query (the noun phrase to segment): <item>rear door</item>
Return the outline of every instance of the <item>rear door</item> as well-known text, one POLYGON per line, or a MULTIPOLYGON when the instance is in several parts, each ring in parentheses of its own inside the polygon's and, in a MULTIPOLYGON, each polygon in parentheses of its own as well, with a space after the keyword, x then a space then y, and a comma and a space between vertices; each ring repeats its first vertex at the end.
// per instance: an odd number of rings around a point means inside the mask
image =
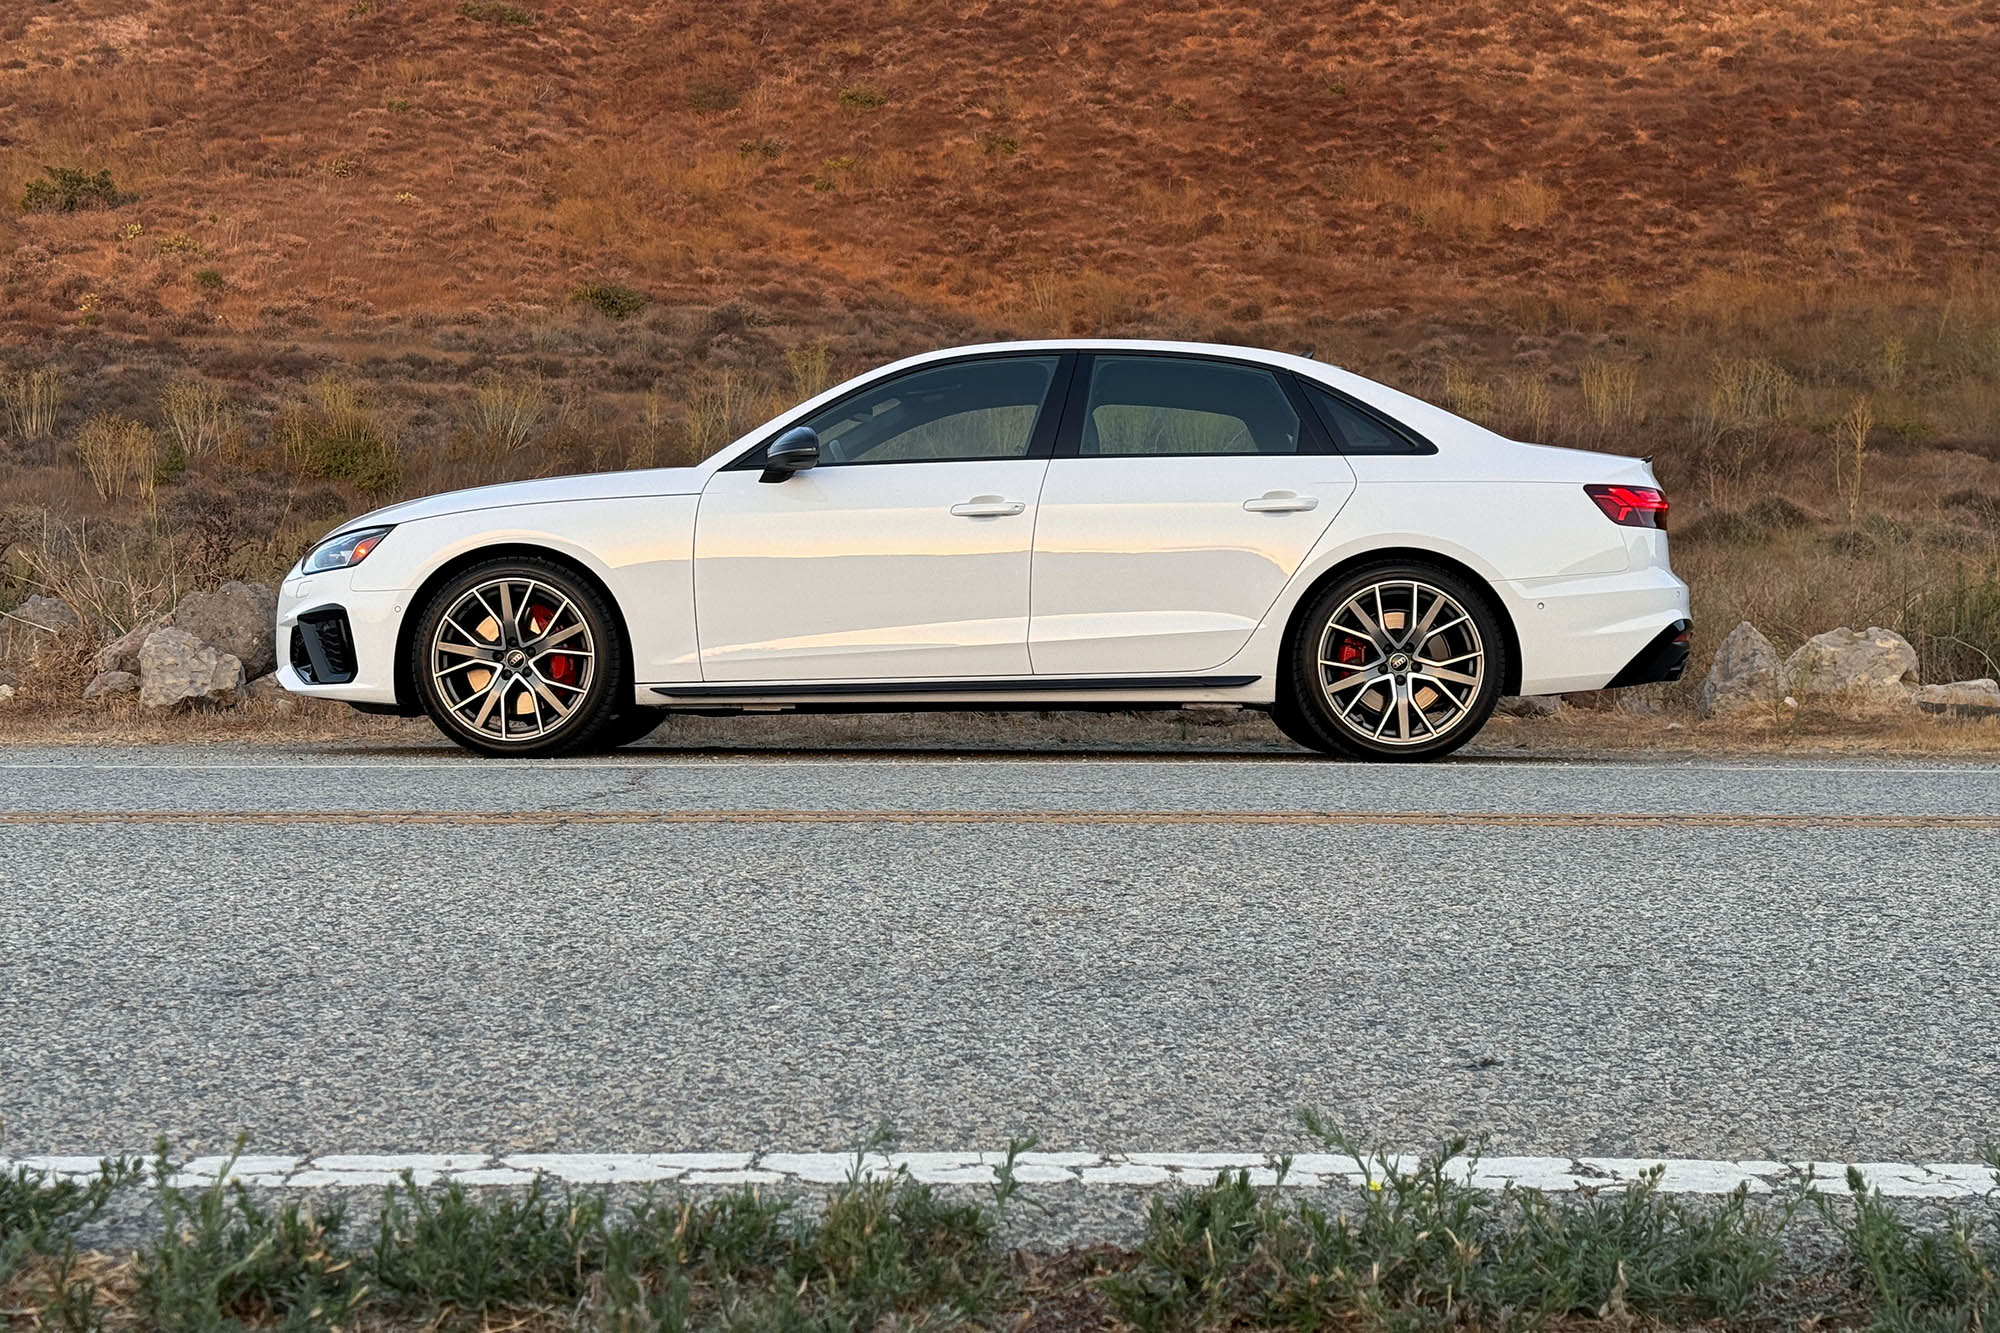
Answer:
POLYGON ((1029 653, 1037 675, 1194 673, 1222 665, 1242 646, 1354 489, 1353 472, 1333 448, 1290 377, 1269 367, 1212 358, 1106 352, 1083 359, 1041 492, 1033 552, 1029 653))

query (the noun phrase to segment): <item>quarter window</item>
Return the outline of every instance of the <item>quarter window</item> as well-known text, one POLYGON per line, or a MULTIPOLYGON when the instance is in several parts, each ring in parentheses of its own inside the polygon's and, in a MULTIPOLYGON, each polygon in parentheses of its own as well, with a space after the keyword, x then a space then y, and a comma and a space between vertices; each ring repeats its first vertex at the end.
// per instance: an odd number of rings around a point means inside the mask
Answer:
POLYGON ((1362 455, 1429 453, 1433 450, 1417 436, 1387 419, 1309 381, 1300 380, 1310 399, 1338 441, 1344 453, 1362 455))
POLYGON ((1094 359, 1079 448, 1082 455, 1190 455, 1291 454, 1299 452, 1300 420, 1274 374, 1255 367, 1183 358, 1099 355, 1094 359))
POLYGON ((867 388, 803 421, 819 435, 822 465, 1021 458, 1030 454, 1037 417, 1060 362, 1052 356, 975 360, 919 369, 867 388))

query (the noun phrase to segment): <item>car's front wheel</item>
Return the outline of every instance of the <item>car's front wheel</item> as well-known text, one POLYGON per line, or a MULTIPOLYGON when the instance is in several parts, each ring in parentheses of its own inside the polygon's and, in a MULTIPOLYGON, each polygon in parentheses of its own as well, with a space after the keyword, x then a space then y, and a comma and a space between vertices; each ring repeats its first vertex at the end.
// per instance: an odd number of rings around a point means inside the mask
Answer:
POLYGON ((423 609, 411 643, 411 672, 427 713, 445 734, 464 747, 489 755, 532 757, 577 753, 623 743, 610 735, 630 705, 629 668, 617 618, 594 586, 553 561, 502 558, 470 567, 442 586, 423 609))
POLYGON ((1469 740, 1489 719, 1507 672, 1507 643, 1488 593, 1455 571, 1419 562, 1394 562, 1355 570, 1324 588, 1305 610, 1294 638, 1273 717, 1286 734, 1312 749, 1354 757, 1393 760, 1429 759, 1452 752, 1469 740))

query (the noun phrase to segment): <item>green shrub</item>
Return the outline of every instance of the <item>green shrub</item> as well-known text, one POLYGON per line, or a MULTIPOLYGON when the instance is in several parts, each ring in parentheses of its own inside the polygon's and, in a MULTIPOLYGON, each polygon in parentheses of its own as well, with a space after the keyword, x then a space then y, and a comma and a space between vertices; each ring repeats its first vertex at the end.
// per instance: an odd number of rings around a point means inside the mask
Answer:
POLYGON ((23 191, 22 208, 29 212, 73 212, 96 208, 113 208, 119 203, 119 195, 108 170, 101 170, 93 174, 80 169, 49 166, 44 168, 44 177, 30 180, 23 191))
POLYGON ((227 285, 224 276, 219 270, 212 268, 204 268, 194 272, 191 276, 190 280, 198 290, 210 293, 221 291, 227 285))
POLYGON ((881 89, 871 84, 862 84, 843 89, 839 94, 839 105, 844 109, 852 111, 864 111, 877 109, 886 103, 887 98, 881 89))
POLYGON ((737 88, 726 81, 709 79, 693 81, 687 88, 687 99, 691 108, 699 112, 710 113, 731 110, 739 105, 740 94, 737 88))
POLYGON ((618 283, 605 282, 583 284, 573 291, 570 298, 573 303, 589 304, 613 319, 624 319, 638 312, 648 303, 648 298, 636 290, 618 283))
POLYGON ((497 25, 528 26, 536 21, 536 13, 523 7, 494 0, 464 0, 459 9, 460 16, 497 25))
POLYGON ((401 458, 395 444, 350 380, 330 373, 309 383, 303 394, 285 403, 271 419, 271 437, 298 476, 320 480, 346 482, 368 496, 393 490, 402 480, 401 458))
POLYGON ((1919 654, 1919 680, 1934 682, 2000 677, 2000 565, 1969 569, 1962 563, 1954 568, 1950 582, 1915 599, 1898 627, 1919 654))

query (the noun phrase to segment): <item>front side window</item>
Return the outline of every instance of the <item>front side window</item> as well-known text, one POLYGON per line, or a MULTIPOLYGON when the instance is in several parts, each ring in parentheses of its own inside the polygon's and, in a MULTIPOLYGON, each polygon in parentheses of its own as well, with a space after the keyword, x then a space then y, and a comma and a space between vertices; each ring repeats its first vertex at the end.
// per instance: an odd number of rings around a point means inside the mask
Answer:
POLYGON ((1094 359, 1078 451, 1083 455, 1188 455, 1295 454, 1300 450, 1300 419, 1274 374, 1256 367, 1184 358, 1102 355, 1094 359))
POLYGON ((862 390, 800 423, 812 427, 819 438, 821 465, 1024 458, 1030 454, 1038 414, 1055 376, 1059 357, 997 357, 919 369, 862 390))

